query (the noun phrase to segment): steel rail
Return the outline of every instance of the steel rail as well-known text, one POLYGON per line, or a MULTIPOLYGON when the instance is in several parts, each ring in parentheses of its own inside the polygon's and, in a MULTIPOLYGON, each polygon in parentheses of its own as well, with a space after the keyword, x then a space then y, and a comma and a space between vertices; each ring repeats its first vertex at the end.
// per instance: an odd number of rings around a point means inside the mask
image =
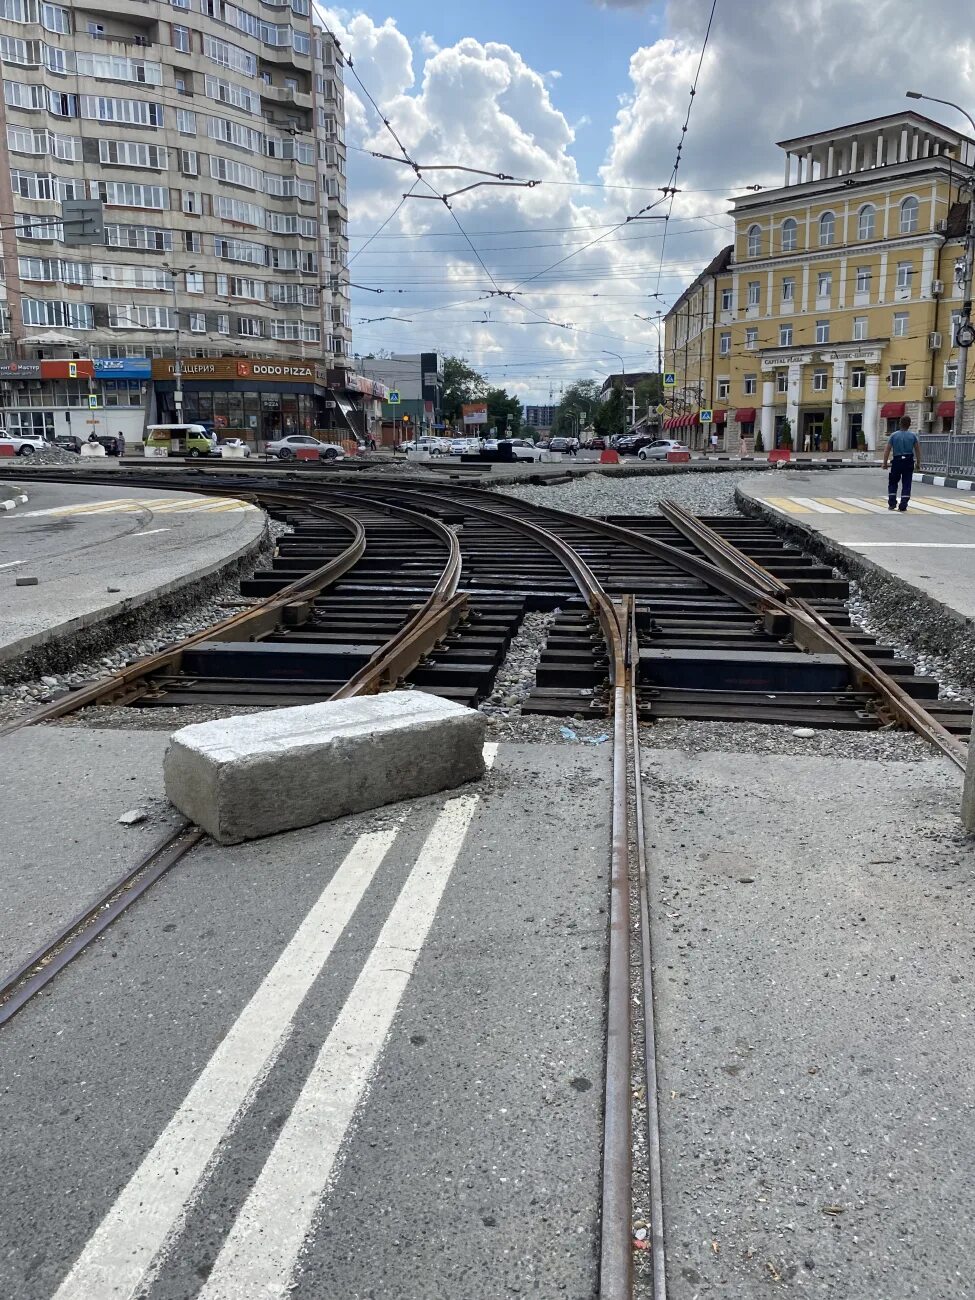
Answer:
MULTIPOLYGON (((884 709, 895 719, 927 740, 964 772, 967 764, 967 747, 949 732, 892 678, 882 670, 857 646, 835 627, 805 599, 793 595, 787 584, 779 584, 785 587, 784 597, 766 597, 766 614, 786 618, 791 622, 793 641, 807 652, 836 654, 847 664, 857 686, 878 696, 884 709)), ((701 521, 683 511, 681 531, 695 545, 713 555, 721 554, 721 564, 731 571, 744 573, 757 569, 772 582, 780 581, 701 521)), ((669 501, 668 505, 680 514, 681 507, 669 501)))
POLYGON ((671 525, 704 554, 718 567, 723 566, 748 578, 755 586, 766 594, 784 600, 792 594, 789 586, 706 525, 674 500, 665 500, 660 503, 661 512, 671 525))

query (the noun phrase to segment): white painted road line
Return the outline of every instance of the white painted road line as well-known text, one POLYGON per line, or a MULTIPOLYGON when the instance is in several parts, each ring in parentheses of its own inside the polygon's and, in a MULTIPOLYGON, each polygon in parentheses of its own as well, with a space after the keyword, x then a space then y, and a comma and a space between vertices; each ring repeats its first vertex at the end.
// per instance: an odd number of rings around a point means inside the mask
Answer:
POLYGON ((197 1192, 215 1162, 219 1145, 232 1131, 278 1057, 290 1033, 293 1018, 353 914, 396 837, 396 828, 360 837, 189 1092, 181 1106, 106 1215, 52 1300, 128 1300, 142 1292, 162 1261, 166 1245, 178 1234, 197 1192))
POLYGON ((167 531, 171 531, 172 530, 168 527, 145 530, 132 534, 133 537, 139 537, 148 536, 167 531))
POLYGON ((475 794, 450 800, 435 823, 365 965, 319 1055, 267 1161, 234 1224, 197 1300, 262 1300, 287 1294, 293 1270, 333 1171, 340 1147, 366 1090, 481 798, 475 794))
POLYGON ((928 503, 917 496, 910 497, 910 508, 919 510, 925 513, 929 513, 944 516, 950 516, 955 515, 955 511, 949 511, 940 506, 936 506, 928 503))
POLYGON ((18 566, 26 563, 26 560, 18 560, 0 564, 0 570, 18 566))
POLYGON ((871 513, 887 513, 887 506, 868 501, 861 498, 853 497, 837 496, 837 500, 841 501, 847 504, 858 506, 871 513))
MULTIPOLYGON (((797 504, 805 507, 817 513, 828 514, 842 514, 843 512, 838 510, 834 507, 828 506, 813 498, 801 496, 793 496, 789 499, 797 504)), ((844 498, 837 498, 841 500, 844 498)))
POLYGON ((975 549, 975 543, 912 542, 900 541, 895 542, 879 541, 847 541, 843 545, 862 548, 876 548, 880 547, 895 548, 963 549, 975 549))

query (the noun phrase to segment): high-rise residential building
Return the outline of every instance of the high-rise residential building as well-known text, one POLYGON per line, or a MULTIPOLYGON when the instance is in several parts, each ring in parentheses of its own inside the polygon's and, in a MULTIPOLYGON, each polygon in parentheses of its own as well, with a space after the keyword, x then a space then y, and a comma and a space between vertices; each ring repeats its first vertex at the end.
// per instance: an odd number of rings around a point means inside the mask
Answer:
MULTIPOLYGON (((663 424, 699 447, 716 427, 734 449, 742 436, 760 436, 767 451, 788 436, 794 447, 876 448, 905 413, 922 434, 952 432, 958 352, 954 340, 964 297, 955 266, 963 258, 975 140, 917 113, 908 111, 784 140, 784 184, 743 194, 732 202, 736 241, 718 254, 667 312, 664 369, 674 381, 666 386, 673 408, 663 424)), ((965 430, 971 433, 975 403, 966 402, 965 430)))
POLYGON ((524 424, 527 429, 535 432, 548 433, 551 429, 554 423, 558 409, 557 405, 525 405, 524 410, 524 424))
POLYGON ((84 433, 90 423, 137 438, 145 420, 204 420, 258 437, 330 424, 329 388, 341 387, 352 364, 345 167, 343 56, 316 20, 311 0, 76 0, 0 0, 0 147, 0 186, 4 279, 0 332, 0 396, 8 429, 84 433), (104 242, 77 244, 62 219, 64 200, 101 200, 104 242))

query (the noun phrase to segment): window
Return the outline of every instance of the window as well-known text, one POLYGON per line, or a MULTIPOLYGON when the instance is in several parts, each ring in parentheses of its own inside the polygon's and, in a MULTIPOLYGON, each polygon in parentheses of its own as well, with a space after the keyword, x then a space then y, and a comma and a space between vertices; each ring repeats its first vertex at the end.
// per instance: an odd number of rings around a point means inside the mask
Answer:
POLYGON ((723 289, 721 293, 721 311, 730 311, 732 308, 732 303, 733 291, 730 289, 723 289))
POLYGON ((7 106, 29 110, 39 110, 45 107, 45 95, 44 88, 39 85, 4 80, 4 101, 7 106))
POLYGON ((747 303, 749 307, 757 307, 760 303, 760 281, 752 281, 748 282, 747 293, 747 303))
POLYGON ((130 248, 158 252, 170 252, 173 248, 173 237, 171 231, 143 226, 115 224, 105 224, 106 244, 110 247, 130 248))
POLYGON ((747 237, 747 255, 751 257, 755 257, 759 256, 761 249, 761 230, 758 225, 754 225, 748 228, 747 237))
POLYGON ((896 312, 893 314, 892 337, 906 337, 908 330, 909 312, 896 312))
POLYGON ((867 338, 867 331, 868 317, 855 317, 853 321, 852 334, 853 341, 861 341, 867 338))
POLYGON ((856 271, 855 291, 858 293, 869 294, 871 289, 872 273, 871 268, 867 267, 858 267, 856 271))
POLYGON ((256 279, 222 274, 217 275, 217 293, 235 298, 264 301, 265 297, 265 286, 264 281, 256 279))
POLYGON ((917 198, 909 197, 904 199, 900 206, 900 223, 899 228, 901 234, 908 234, 916 232, 918 228, 919 206, 917 198))
POLYGON ((891 367, 888 379, 889 387, 894 388, 901 388, 906 387, 906 373, 907 369, 906 365, 898 365, 891 367))
POLYGON ((730 390, 730 381, 726 379, 717 381, 717 396, 720 401, 728 398, 730 390))
POLYGON ((745 348, 751 350, 757 349, 758 344, 758 332, 757 328, 748 328, 745 332, 745 348))
POLYGON ((263 137, 259 131, 229 119, 209 117, 207 121, 207 131, 210 138, 225 142, 252 152, 263 152, 263 137))
POLYGON ((108 320, 110 328, 164 330, 176 330, 176 314, 169 306, 148 306, 137 304, 126 306, 118 306, 110 304, 108 308, 108 320))
POLYGON ((832 212, 828 211, 821 214, 819 221, 819 242, 820 246, 825 246, 833 244, 835 236, 835 216, 832 212))
POLYGON ((830 334, 830 322, 827 320, 820 320, 816 322, 815 340, 817 344, 824 344, 829 342, 830 334))
POLYGON ((214 199, 214 215, 223 220, 232 221, 251 226, 264 226, 265 210, 258 205, 239 199, 216 195, 214 199))
POLYGON ((179 25, 173 24, 171 28, 172 45, 177 50, 184 53, 191 53, 191 38, 190 29, 179 25))
POLYGON ((913 269, 913 264, 910 262, 899 262, 897 265, 896 276, 896 289, 909 296, 911 288, 913 269))
POLYGON ((205 314, 201 312, 189 312, 189 330, 193 333, 206 333, 206 321, 205 314))
POLYGON ((782 280, 782 302, 794 302, 795 298, 795 290, 796 282, 794 278, 787 278, 782 280))
POLYGON ((793 329, 792 325, 780 325, 779 330, 779 347, 791 346, 793 342, 793 329))
POLYGON ((243 337, 252 337, 257 338, 262 337, 262 327, 263 323, 260 318, 246 318, 242 317, 237 320, 237 335, 243 337))
POLYGON ((211 177, 241 187, 259 191, 263 190, 263 173, 255 167, 234 159, 211 155, 209 161, 211 177))
POLYGON ((796 251, 797 246, 797 222, 791 218, 787 218, 783 223, 781 229, 781 251, 786 252, 796 251))
POLYGON ((945 365, 944 376, 944 387, 949 388, 955 388, 957 384, 958 367, 956 362, 949 362, 945 365))
POLYGON ((237 239, 231 239, 215 236, 213 242, 213 250, 215 256, 224 260, 240 262, 262 266, 268 264, 268 250, 264 245, 256 242, 237 239))
MULTIPOLYGON (((81 99, 81 116, 98 121, 127 123, 144 126, 161 127, 165 125, 165 111, 161 105, 147 101, 85 95, 81 99)), ((76 99, 75 95, 67 98, 76 99)))
POLYGON ((221 335, 229 335, 230 331, 230 318, 228 314, 218 314, 216 320, 217 333, 221 335))
POLYGON ((824 392, 827 390, 828 376, 827 370, 823 369, 816 369, 813 373, 813 391, 820 392, 824 392))
POLYGON ((196 150, 187 150, 181 149, 179 152, 179 168, 182 175, 195 176, 199 175, 198 154, 196 150))
POLYGON ((159 146, 130 141, 102 139, 99 142, 99 158, 102 163, 138 168, 161 170, 168 170, 168 150, 159 146))
POLYGON ((817 297, 824 298, 828 298, 831 296, 832 282, 832 273, 828 271, 824 272, 819 272, 817 278, 817 297))
POLYGON ((731 336, 730 332, 721 332, 719 342, 719 355, 724 356, 730 355, 731 349, 731 336))
POLYGON ((187 271, 185 274, 185 289, 187 293, 200 294, 204 293, 204 273, 200 271, 187 271))
POLYGON ((97 187, 99 196, 106 205, 162 210, 168 208, 168 190, 161 186, 145 185, 126 182, 99 182, 97 187))
POLYGON ((259 96, 236 83, 208 74, 204 78, 205 93, 207 97, 251 113, 258 113, 260 101, 259 96))
POLYGON ((858 238, 861 240, 872 240, 875 236, 875 225, 876 209, 871 205, 866 205, 860 209, 858 220, 858 238))
POLYGON ((208 35, 203 35, 203 50, 204 56, 223 67, 251 76, 257 76, 257 57, 240 47, 208 35))
POLYGON ((60 34, 71 34, 72 30, 70 12, 60 5, 44 3, 41 7, 41 22, 45 29, 60 34))
POLYGON ((757 391, 757 374, 745 374, 743 381, 743 390, 746 395, 754 395, 757 391))
POLYGON ((183 231, 184 250, 193 253, 202 253, 202 239, 200 233, 193 231, 183 231))
POLYGON ((181 197, 181 206, 184 214, 195 215, 201 215, 202 204, 201 203, 201 195, 199 191, 187 190, 183 190, 181 197))
POLYGON ((866 371, 862 368, 855 368, 851 371, 850 384, 851 389, 865 389, 866 371))
POLYGON ((781 394, 788 392, 788 371, 776 371, 776 392, 781 394))
POLYGON ((66 301, 42 301, 22 297, 21 302, 23 324, 31 326, 54 326, 67 329, 86 330, 93 328, 93 312, 91 306, 66 301))
POLYGON ((196 116, 195 112, 182 109, 176 109, 176 116, 177 128, 180 134, 195 135, 197 130, 196 116))

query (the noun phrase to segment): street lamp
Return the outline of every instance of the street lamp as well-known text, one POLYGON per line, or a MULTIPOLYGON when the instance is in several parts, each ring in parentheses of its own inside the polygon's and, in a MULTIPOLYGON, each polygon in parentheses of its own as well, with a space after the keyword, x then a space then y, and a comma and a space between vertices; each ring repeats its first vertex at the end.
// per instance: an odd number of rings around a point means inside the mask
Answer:
MULTIPOLYGON (((174 265, 167 263, 161 263, 162 268, 170 275, 173 298, 173 305, 176 327, 176 342, 173 375, 175 383, 174 402, 176 413, 176 424, 182 424, 182 406, 183 400, 182 381, 180 316, 177 294, 177 281, 181 272, 174 265)), ((187 274, 192 273, 196 268, 194 264, 184 268, 182 273, 187 274)))
POLYGON ((625 436, 626 430, 626 383, 625 364, 621 355, 608 350, 602 350, 603 354, 615 356, 619 361, 621 368, 621 435, 625 436))
MULTIPOLYGON (((958 350, 955 392, 954 418, 948 444, 947 469, 950 474, 954 463, 953 451, 963 430, 969 347, 975 342, 975 330, 972 326, 973 251, 975 251, 975 168, 969 180, 970 201, 965 233, 964 263, 959 268, 963 290, 963 302, 961 318, 952 341, 958 350)), ((975 119, 964 109, 953 102, 908 90, 907 98, 938 103, 953 108, 968 120, 975 135, 975 119)))

